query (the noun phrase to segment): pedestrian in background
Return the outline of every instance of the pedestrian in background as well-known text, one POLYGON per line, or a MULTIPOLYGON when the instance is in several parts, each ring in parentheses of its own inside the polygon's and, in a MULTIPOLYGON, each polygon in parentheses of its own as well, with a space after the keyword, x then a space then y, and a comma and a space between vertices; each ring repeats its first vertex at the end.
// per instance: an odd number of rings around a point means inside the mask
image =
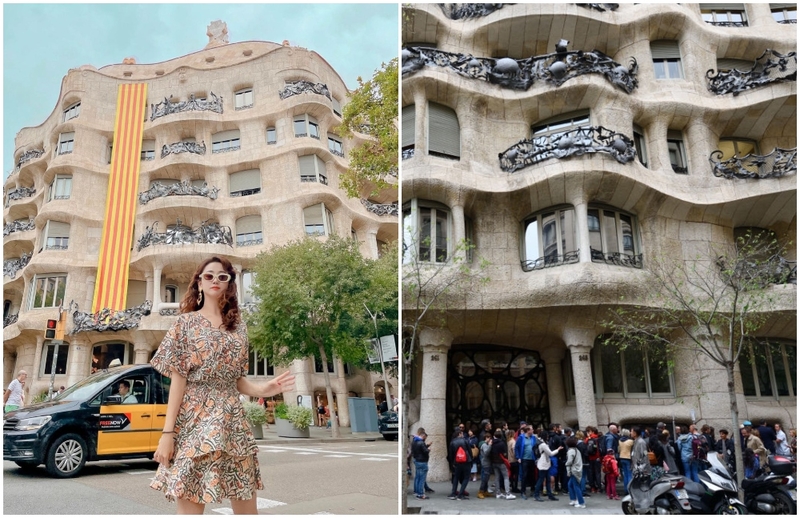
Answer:
POLYGON ((787 442, 787 437, 785 433, 781 428, 780 423, 775 423, 774 428, 776 438, 775 441, 775 453, 779 455, 789 456, 791 453, 789 446, 787 442))
POLYGON ((596 427, 588 426, 587 431, 586 443, 587 447, 587 452, 589 456, 589 465, 590 469, 588 479, 588 483, 592 493, 597 493, 601 491, 603 481, 601 471, 601 460, 604 453, 601 444, 601 438, 596 427))
POLYGON ((578 508, 586 508, 580 481, 583 475, 583 462, 581 454, 577 447, 578 441, 575 437, 568 437, 565 442, 568 449, 565 467, 569 476, 568 483, 568 491, 570 499, 569 504, 578 508))
POLYGON ((27 372, 21 369, 14 380, 13 379, 4 393, 4 414, 16 410, 17 410, 23 406, 24 396, 23 391, 25 381, 27 377, 27 372))
POLYGON ((586 485, 589 469, 590 469, 588 457, 587 446, 584 441, 585 437, 582 431, 579 430, 575 432, 575 437, 577 440, 577 447, 581 455, 583 467, 582 476, 580 482, 580 486, 581 494, 585 497, 589 496, 586 492, 586 485))
POLYGON ((546 431, 542 430, 539 435, 539 441, 537 441, 537 465, 539 473, 534 492, 534 499, 539 502, 543 502, 540 496, 544 484, 548 499, 555 501, 559 500, 557 499, 551 490, 549 471, 552 465, 552 460, 561 448, 560 446, 556 451, 551 450, 547 444, 548 434, 546 431))
POLYGON ((623 491, 625 495, 629 494, 627 489, 632 478, 631 463, 631 457, 634 441, 631 437, 631 431, 624 427, 620 432, 620 436, 618 445, 619 457, 619 466, 623 481, 623 491))
POLYGON ((496 498, 503 498, 511 500, 516 498, 511 492, 509 477, 509 470, 506 465, 508 450, 506 442, 503 439, 503 433, 501 429, 497 429, 495 433, 492 441, 490 453, 492 470, 495 474, 495 479, 498 486, 496 493, 496 498), (502 479, 503 485, 501 490, 500 483, 502 479))
POLYGON ((459 429, 455 431, 449 448, 450 452, 450 456, 453 460, 453 469, 454 475, 451 495, 447 498, 454 500, 465 500, 469 498, 466 489, 469 482, 469 475, 470 465, 472 461, 471 453, 471 449, 465 435, 464 431, 459 429))
POLYGON ((506 433, 506 441, 508 454, 507 455, 507 459, 510 465, 510 492, 519 493, 518 482, 519 468, 519 464, 515 455, 516 440, 514 436, 515 435, 513 430, 508 430, 506 433))
POLYGON ((416 499, 428 499, 425 493, 426 481, 428 470, 429 453, 431 444, 426 442, 428 436, 423 428, 419 428, 417 434, 413 439, 411 447, 411 454, 413 458, 415 467, 414 490, 416 499))
POLYGON ((619 474, 618 464, 614 452, 614 450, 609 448, 602 460, 602 470, 605 475, 606 491, 608 499, 612 499, 619 500, 616 489, 616 484, 619 474))
POLYGON ((533 494, 535 483, 534 479, 536 456, 534 451, 537 441, 535 436, 533 436, 533 427, 526 424, 524 432, 518 436, 515 446, 515 456, 519 465, 518 471, 519 487, 523 499, 527 499, 527 486, 531 485, 531 494, 533 494))
POLYGON ((479 444, 481 472, 481 479, 479 491, 477 496, 480 499, 486 498, 489 494, 488 489, 488 485, 492 467, 490 455, 491 455, 492 437, 491 433, 485 431, 483 437, 483 442, 479 444))

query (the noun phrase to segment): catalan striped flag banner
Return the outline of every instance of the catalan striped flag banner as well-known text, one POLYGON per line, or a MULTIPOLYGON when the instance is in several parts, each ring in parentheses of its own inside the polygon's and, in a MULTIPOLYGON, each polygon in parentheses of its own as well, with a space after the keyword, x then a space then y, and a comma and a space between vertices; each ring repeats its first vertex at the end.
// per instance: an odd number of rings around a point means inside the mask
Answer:
POLYGON ((103 229, 92 308, 93 314, 105 308, 116 310, 125 310, 128 283, 131 246, 135 216, 144 120, 146 104, 147 83, 120 85, 118 91, 112 153, 103 229))

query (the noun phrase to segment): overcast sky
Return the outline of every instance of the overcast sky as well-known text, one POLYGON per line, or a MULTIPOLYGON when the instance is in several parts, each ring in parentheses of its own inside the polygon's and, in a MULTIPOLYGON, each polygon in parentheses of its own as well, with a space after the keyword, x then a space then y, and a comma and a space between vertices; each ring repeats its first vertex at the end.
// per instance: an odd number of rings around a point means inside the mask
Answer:
POLYGON ((14 137, 21 128, 40 125, 53 110, 58 99, 62 79, 69 69, 89 64, 97 68, 122 62, 125 57, 134 57, 141 64, 161 62, 203 49, 208 42, 206 31, 210 21, 221 20, 227 23, 230 43, 253 40, 291 43, 318 52, 337 71, 351 90, 357 86, 356 77, 369 78, 380 65, 398 55, 398 3, 363 4, 201 4, 187 4, 4 4, 3 10, 3 167, 5 180, 13 168, 14 137))

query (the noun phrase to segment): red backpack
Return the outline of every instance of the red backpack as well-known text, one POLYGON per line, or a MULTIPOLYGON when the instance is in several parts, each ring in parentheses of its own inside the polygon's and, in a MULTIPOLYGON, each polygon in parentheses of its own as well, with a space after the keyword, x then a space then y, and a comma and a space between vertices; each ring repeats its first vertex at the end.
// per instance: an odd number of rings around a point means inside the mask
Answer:
POLYGON ((459 446, 456 453, 455 458, 456 463, 466 463, 467 461, 467 456, 465 450, 460 446, 459 446))

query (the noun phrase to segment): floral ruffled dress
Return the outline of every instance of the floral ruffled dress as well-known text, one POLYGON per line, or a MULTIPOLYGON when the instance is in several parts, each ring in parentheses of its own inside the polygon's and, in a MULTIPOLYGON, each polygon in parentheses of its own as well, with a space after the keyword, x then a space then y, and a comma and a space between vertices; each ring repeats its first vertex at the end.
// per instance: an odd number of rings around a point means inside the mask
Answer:
POLYGON ((175 449, 174 460, 168 468, 160 465, 150 487, 164 492, 169 501, 181 498, 197 503, 220 502, 224 499, 247 500, 255 496, 255 491, 263 488, 257 458, 258 448, 247 421, 236 385, 237 379, 247 374, 249 349, 246 326, 241 321, 233 332, 214 328, 208 320, 197 311, 180 315, 166 335, 150 363, 156 370, 168 376, 174 371, 187 378, 186 388, 175 424, 175 449))

